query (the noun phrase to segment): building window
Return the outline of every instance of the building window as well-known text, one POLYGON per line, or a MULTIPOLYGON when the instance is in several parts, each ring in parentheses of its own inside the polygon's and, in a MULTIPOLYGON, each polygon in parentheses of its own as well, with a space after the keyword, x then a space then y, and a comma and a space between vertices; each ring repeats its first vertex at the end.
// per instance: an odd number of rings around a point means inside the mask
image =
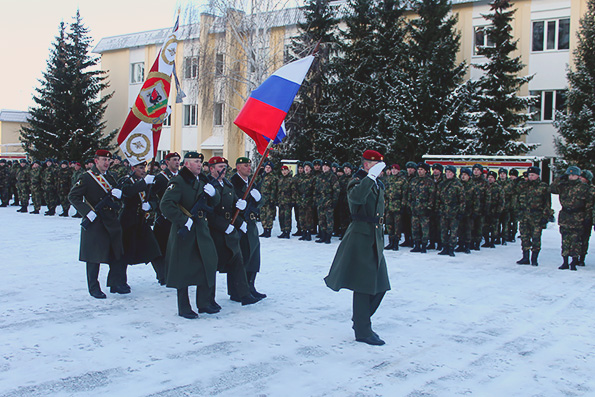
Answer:
POLYGON ((556 114, 559 111, 565 113, 566 111, 566 90, 551 90, 549 91, 530 91, 530 95, 537 97, 536 101, 530 108, 530 112, 534 114, 531 119, 533 121, 551 121, 555 120, 556 114))
POLYGON ((171 112, 164 121, 163 124, 163 126, 169 126, 167 127, 171 126, 171 112))
POLYGON ((145 63, 142 62, 138 63, 132 63, 131 66, 130 84, 142 83, 144 80, 144 64, 145 63))
POLYGON ((192 57, 188 57, 184 58, 184 78, 187 79, 194 79, 198 78, 199 57, 198 56, 194 56, 192 57))
POLYGON ((215 71, 215 75, 218 76, 222 76, 224 72, 224 57, 222 53, 218 53, 216 54, 215 71))
POLYGON ((215 103, 214 110, 214 124, 215 126, 219 126, 223 125, 223 103, 215 103))
POLYGON ((536 52, 560 50, 569 50, 570 26, 570 18, 565 18, 563 19, 559 19, 543 21, 533 21, 532 44, 532 51, 536 52))
POLYGON ((184 119, 183 126, 193 126, 197 125, 197 105, 193 104, 195 105, 184 105, 184 119))
POLYGON ((489 26, 478 26, 474 28, 474 41, 473 54, 478 55, 479 48, 484 47, 495 47, 493 40, 488 36, 489 26))

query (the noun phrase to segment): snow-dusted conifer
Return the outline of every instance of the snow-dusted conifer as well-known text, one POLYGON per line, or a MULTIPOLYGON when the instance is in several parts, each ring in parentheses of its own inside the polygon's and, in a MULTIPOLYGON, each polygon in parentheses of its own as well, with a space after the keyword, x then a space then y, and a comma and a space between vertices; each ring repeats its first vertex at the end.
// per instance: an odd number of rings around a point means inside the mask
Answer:
POLYGON ((536 146, 527 144, 520 140, 531 129, 525 124, 529 117, 527 109, 532 102, 532 97, 520 97, 517 92, 521 86, 531 80, 532 76, 519 77, 518 74, 524 67, 519 57, 511 57, 511 53, 517 49, 517 41, 513 41, 511 23, 515 10, 511 9, 512 5, 509 0, 496 0, 491 3, 491 12, 483 16, 492 24, 486 30, 489 40, 494 46, 482 46, 478 48, 478 54, 487 57, 487 63, 473 65, 486 72, 478 82, 478 93, 475 111, 470 113, 475 126, 469 130, 474 134, 465 152, 490 155, 517 155, 526 153, 536 146))
POLYGON ((556 139, 556 150, 567 161, 586 169, 595 170, 595 0, 589 0, 587 11, 581 20, 578 34, 578 45, 574 52, 574 70, 569 70, 567 75, 569 83, 569 88, 567 96, 567 114, 557 113, 555 125, 561 137, 556 139))
POLYGON ((108 87, 104 72, 93 68, 99 63, 98 58, 89 56, 91 39, 78 11, 67 32, 65 24, 62 22, 51 51, 46 70, 34 97, 35 105, 29 109, 31 116, 29 121, 30 127, 23 127, 21 131, 21 141, 24 148, 33 158, 42 160, 46 158, 81 160, 91 156, 99 148, 114 148, 111 143, 116 131, 106 135, 101 135, 106 123, 102 119, 110 94, 99 98, 100 91, 108 87))

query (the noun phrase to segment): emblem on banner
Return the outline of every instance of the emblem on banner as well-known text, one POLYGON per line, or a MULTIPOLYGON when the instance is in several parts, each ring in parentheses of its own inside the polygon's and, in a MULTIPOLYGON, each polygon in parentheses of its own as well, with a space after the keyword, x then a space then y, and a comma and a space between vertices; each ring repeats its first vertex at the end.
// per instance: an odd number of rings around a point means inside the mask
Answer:
POLYGON ((170 89, 171 78, 169 76, 159 72, 150 72, 142 89, 134 104, 132 111, 140 120, 150 124, 162 124, 167 117, 168 94, 170 89))
POLYGON ((144 161, 146 156, 149 152, 151 147, 151 143, 149 139, 146 135, 139 133, 130 134, 126 140, 126 157, 130 158, 134 157, 140 162, 144 161))

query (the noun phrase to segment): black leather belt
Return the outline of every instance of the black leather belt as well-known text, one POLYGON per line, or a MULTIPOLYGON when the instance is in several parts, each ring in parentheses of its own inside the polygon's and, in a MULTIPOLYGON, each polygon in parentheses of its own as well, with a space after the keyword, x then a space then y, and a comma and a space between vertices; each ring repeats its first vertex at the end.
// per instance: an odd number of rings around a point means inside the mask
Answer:
POLYGON ((382 225, 384 222, 384 217, 373 217, 356 214, 352 214, 351 217, 352 221, 358 221, 382 225))

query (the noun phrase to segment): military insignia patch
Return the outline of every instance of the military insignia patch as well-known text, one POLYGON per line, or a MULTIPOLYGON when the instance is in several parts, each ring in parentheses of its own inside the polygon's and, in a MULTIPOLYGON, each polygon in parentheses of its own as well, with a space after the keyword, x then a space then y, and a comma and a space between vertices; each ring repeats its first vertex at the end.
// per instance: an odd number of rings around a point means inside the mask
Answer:
POLYGON ((167 188, 166 190, 174 190, 172 189, 176 186, 174 184, 170 184, 167 188))

